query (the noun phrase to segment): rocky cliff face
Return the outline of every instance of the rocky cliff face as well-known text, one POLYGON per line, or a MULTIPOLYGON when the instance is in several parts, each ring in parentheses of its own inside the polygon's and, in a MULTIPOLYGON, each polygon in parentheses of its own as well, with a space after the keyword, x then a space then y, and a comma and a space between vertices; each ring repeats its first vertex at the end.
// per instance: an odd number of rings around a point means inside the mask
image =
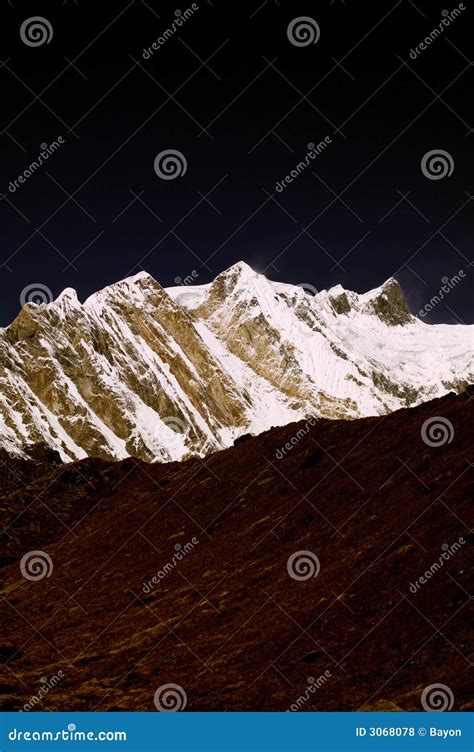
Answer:
POLYGON ((67 290, 51 305, 27 305, 0 339, 1 391, 0 413, 2 418, 5 449, 14 448, 17 443, 43 440, 60 451, 65 460, 89 455, 112 458, 134 455, 150 460, 157 458, 165 460, 192 452, 207 452, 225 445, 229 425, 236 430, 247 425, 241 399, 228 375, 223 372, 196 332, 186 311, 175 304, 162 288, 149 275, 141 274, 98 292, 81 305, 73 291, 67 290))
POLYGON ((66 461, 92 456, 115 460, 131 455, 149 461, 166 461, 205 454, 230 445, 241 433, 255 433, 311 415, 334 418, 353 418, 384 413, 436 397, 473 380, 473 326, 429 326, 412 316, 395 279, 362 296, 338 286, 312 297, 299 287, 271 282, 242 262, 219 275, 211 285, 163 289, 149 274, 141 273, 103 289, 80 304, 74 291, 68 288, 52 304, 27 304, 9 327, 0 331, 0 446, 11 455, 25 456, 25 447, 43 441, 66 461))

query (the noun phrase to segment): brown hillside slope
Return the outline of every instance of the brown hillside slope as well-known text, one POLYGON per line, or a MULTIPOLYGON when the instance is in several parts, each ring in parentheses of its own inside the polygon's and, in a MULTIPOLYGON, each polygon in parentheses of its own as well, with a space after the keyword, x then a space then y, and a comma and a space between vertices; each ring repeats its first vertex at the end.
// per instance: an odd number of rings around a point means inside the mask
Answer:
POLYGON ((37 694, 44 678, 62 677, 34 708, 54 710, 154 710, 154 690, 167 683, 179 684, 186 693, 188 710, 287 710, 303 695, 300 710, 419 709, 422 690, 435 682, 447 685, 453 693, 455 711, 470 708, 469 694, 469 558, 472 492, 474 488, 472 420, 474 403, 472 390, 390 415, 350 422, 321 420, 311 426, 302 422, 273 430, 204 459, 153 466, 133 459, 118 463, 90 459, 56 469, 0 498, 2 517, 2 621, 6 628, 0 650, 2 659, 1 708, 17 710, 37 694), (31 550, 45 551, 52 561, 48 576, 34 581, 21 575, 20 560, 31 550), (318 558, 320 573, 302 581, 288 573, 288 558, 303 550, 318 558), (436 447, 426 444, 421 434, 425 421, 442 417, 447 433, 436 447), (304 691, 324 672, 327 676, 316 691, 304 691), (161 580, 144 591, 142 586, 161 570, 161 580), (437 561, 438 565, 418 589, 414 585, 437 561))

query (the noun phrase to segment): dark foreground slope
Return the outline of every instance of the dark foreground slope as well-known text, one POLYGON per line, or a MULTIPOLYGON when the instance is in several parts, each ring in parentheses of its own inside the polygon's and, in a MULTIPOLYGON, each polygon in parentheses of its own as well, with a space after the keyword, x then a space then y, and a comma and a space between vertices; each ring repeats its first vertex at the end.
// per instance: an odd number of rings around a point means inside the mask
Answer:
POLYGON ((30 446, 28 459, 16 458, 10 456, 4 449, 0 448, 0 497, 10 491, 14 490, 20 486, 24 486, 43 475, 47 472, 62 464, 59 454, 44 444, 37 444, 30 446))
POLYGON ((50 471, 28 485, 0 497, 3 522, 2 621, 6 628, 0 650, 3 666, 0 690, 2 709, 18 709, 39 693, 44 697, 35 709, 66 710, 154 710, 154 691, 170 682, 184 688, 188 710, 284 710, 297 703, 300 710, 421 709, 421 692, 432 684, 446 684, 455 710, 472 708, 469 698, 469 558, 472 492, 474 488, 472 423, 474 400, 472 391, 383 417, 349 422, 318 421, 314 426, 301 423, 275 429, 204 460, 151 466, 131 459, 117 464, 90 459, 50 471), (23 572, 50 575, 34 580, 21 575, 20 561, 34 549, 47 553, 44 570, 33 572, 24 559, 23 572), (302 551, 321 569, 308 579, 300 579, 308 570, 287 564, 291 556, 302 551), (435 417, 443 432, 422 437, 422 426, 435 417), (142 588, 155 575, 158 584, 142 588))

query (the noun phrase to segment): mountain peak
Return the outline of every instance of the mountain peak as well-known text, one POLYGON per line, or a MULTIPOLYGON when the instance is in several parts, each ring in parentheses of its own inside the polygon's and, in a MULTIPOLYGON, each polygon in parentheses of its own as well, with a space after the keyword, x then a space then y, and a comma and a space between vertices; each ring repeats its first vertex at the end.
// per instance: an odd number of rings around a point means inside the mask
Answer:
POLYGON ((94 293, 87 298, 84 304, 85 308, 89 308, 95 304, 102 304, 107 301, 113 300, 117 300, 125 302, 130 302, 146 292, 151 292, 164 291, 161 286, 148 272, 141 271, 136 274, 125 278, 109 285, 94 293))
POLYGON ((80 306, 76 290, 74 288, 68 287, 63 290, 54 301, 54 305, 58 305, 63 308, 76 307, 80 306))
POLYGON ((224 280, 231 283, 233 287, 237 282, 240 284, 247 284, 252 279, 259 276, 257 272, 253 268, 243 261, 238 261, 230 267, 222 272, 215 278, 214 282, 220 280, 224 280))
POLYGON ((391 277, 383 283, 381 287, 375 289, 366 294, 367 303, 366 310, 376 315, 385 323, 391 326, 404 325, 412 322, 414 318, 406 301, 402 288, 395 278, 391 277))
POLYGON ((377 316, 382 321, 389 326, 403 325, 413 323, 415 319, 408 306, 402 289, 396 278, 390 277, 380 286, 361 294, 346 290, 339 284, 329 289, 328 295, 332 309, 337 314, 349 314, 352 310, 377 316))
POLYGON ((130 284, 139 284, 144 282, 147 283, 151 282, 157 284, 156 280, 148 272, 144 271, 140 271, 134 275, 125 278, 120 282, 126 282, 130 284))
POLYGON ((382 289, 383 289, 395 286, 402 288, 401 287, 397 280, 393 277, 389 277, 382 285, 382 289))
POLYGON ((211 284, 209 289, 210 297, 222 300, 226 299, 230 295, 235 292, 245 291, 245 293, 251 294, 254 290, 256 283, 270 284, 263 275, 259 274, 246 263, 241 260, 219 274, 211 284))
POLYGON ((30 303, 23 306, 19 313, 12 323, 5 330, 6 337, 9 342, 13 344, 30 338, 34 336, 38 330, 39 326, 38 322, 35 316, 35 311, 38 306, 30 303))
POLYGON ((257 273, 250 265, 243 261, 240 261, 235 263, 222 272, 219 276, 224 275, 234 275, 236 274, 248 276, 253 276, 257 273))
POLYGON ((411 316, 398 283, 392 279, 362 295, 337 286, 309 298, 304 287, 271 281, 241 261, 220 274, 211 284, 164 289, 144 271, 104 288, 80 304, 74 291, 68 287, 52 304, 26 304, 12 324, 0 333, 0 448, 21 450, 23 445, 44 442, 68 460, 94 455, 112 460, 132 455, 147 461, 178 460, 190 454, 203 455, 229 445, 242 433, 255 433, 311 415, 344 419, 386 413, 463 387, 474 380, 472 365, 472 326, 427 326, 411 316))

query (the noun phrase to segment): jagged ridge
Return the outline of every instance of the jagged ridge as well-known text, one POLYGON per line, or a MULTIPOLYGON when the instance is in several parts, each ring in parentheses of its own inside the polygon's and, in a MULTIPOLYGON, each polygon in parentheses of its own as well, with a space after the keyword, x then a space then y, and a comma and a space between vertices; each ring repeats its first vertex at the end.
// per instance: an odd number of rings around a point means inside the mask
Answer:
POLYGON ((473 327, 424 324, 410 313, 399 284, 391 278, 379 288, 360 295, 337 286, 311 297, 301 287, 269 281, 242 261, 219 275, 210 285, 164 289, 145 271, 98 291, 81 305, 73 289, 67 288, 52 304, 27 304, 10 326, 0 332, 0 448, 23 457, 25 445, 44 442, 66 461, 92 455, 113 460, 132 455, 148 461, 178 460, 194 454, 202 455, 229 446, 242 433, 255 433, 311 415, 334 418, 353 418, 381 414, 461 389, 473 379, 473 327))

